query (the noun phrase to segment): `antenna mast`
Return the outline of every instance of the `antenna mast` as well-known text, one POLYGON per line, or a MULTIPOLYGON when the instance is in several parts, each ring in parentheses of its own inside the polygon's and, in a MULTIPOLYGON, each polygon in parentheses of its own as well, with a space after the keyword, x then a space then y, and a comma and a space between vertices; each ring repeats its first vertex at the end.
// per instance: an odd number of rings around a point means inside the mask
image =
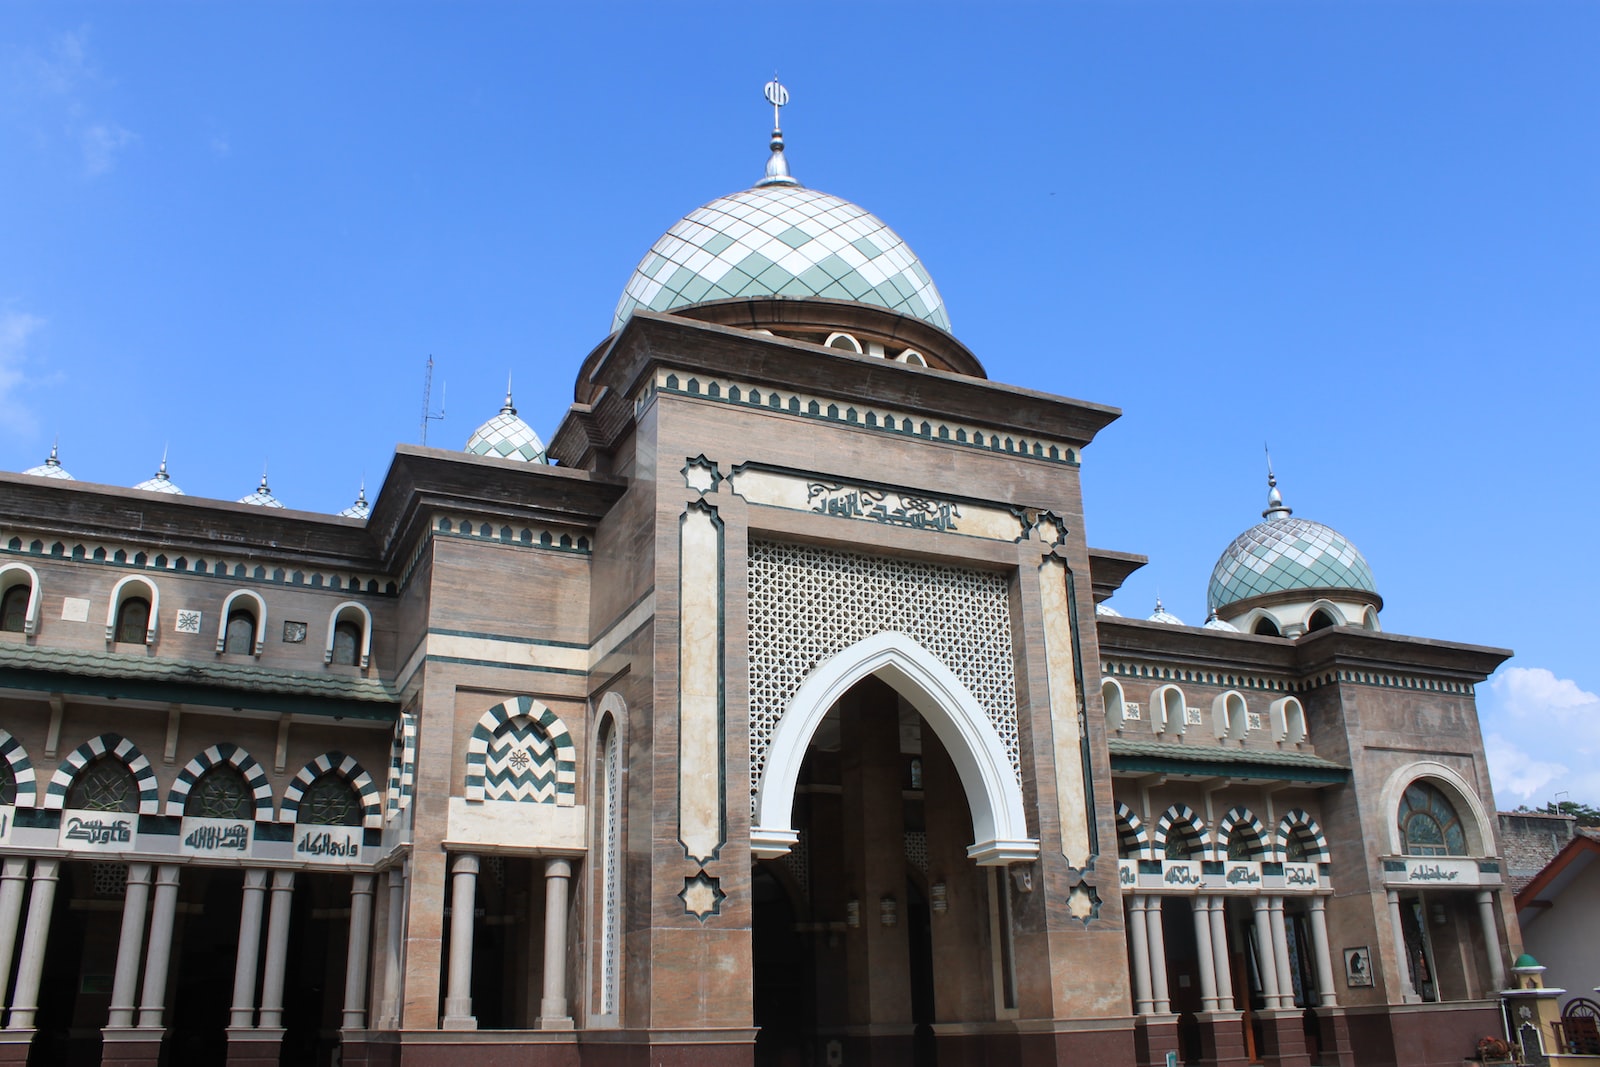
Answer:
POLYGON ((429 421, 442 421, 445 417, 445 405, 447 390, 447 382, 443 383, 441 394, 441 407, 437 413, 431 412, 431 384, 433 375, 434 361, 430 353, 427 361, 425 375, 424 394, 420 427, 420 443, 425 447, 427 443, 428 425, 429 421))

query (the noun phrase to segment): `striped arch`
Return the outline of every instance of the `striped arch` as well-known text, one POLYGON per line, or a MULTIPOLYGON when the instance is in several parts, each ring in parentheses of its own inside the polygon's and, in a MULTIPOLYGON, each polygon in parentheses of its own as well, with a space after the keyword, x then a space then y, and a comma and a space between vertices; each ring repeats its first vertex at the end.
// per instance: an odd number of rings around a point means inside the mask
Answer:
POLYGON ((4 759, 9 766, 16 785, 16 807, 35 807, 37 803, 37 788, 35 771, 26 751, 9 732, 0 729, 0 759, 4 759))
POLYGON ((1228 811, 1219 823, 1216 832, 1215 850, 1218 859, 1226 859, 1235 833, 1245 834, 1251 841, 1249 860, 1259 861, 1269 857, 1271 850, 1270 840, 1263 824, 1248 808, 1237 806, 1228 811))
POLYGON ((575 749, 567 728, 553 711, 526 694, 495 705, 486 711, 475 727, 469 742, 465 797, 469 801, 502 800, 575 806, 575 749))
POLYGON ((1119 845, 1119 857, 1124 850, 1130 851, 1133 855, 1127 858, 1147 858, 1150 854, 1151 845, 1149 833, 1138 814, 1125 803, 1118 801, 1115 812, 1116 826, 1119 845))
POLYGON ((355 759, 339 751, 330 751, 315 758, 302 767, 286 789, 281 806, 281 822, 298 823, 298 811, 304 792, 315 780, 332 771, 342 777, 358 792, 363 808, 363 826, 368 829, 382 829, 382 808, 379 789, 355 759))
POLYGON ((1328 841, 1316 820, 1303 809, 1294 809, 1285 814, 1279 824, 1276 835, 1276 847, 1280 857, 1286 856, 1288 844, 1291 836, 1298 833, 1307 845, 1307 853, 1312 862, 1327 862, 1330 858, 1328 841))
POLYGON ((391 746, 386 806, 388 812, 397 812, 408 808, 413 794, 418 740, 416 717, 411 712, 402 711, 397 723, 391 746))
POLYGON ((1204 822, 1189 806, 1179 803, 1168 808, 1159 819, 1154 833, 1153 850, 1156 858, 1164 858, 1167 843, 1174 828, 1180 833, 1187 829, 1197 842, 1200 855, 1192 858, 1209 858, 1209 845, 1204 822))
POLYGON ((118 734, 109 732, 87 740, 71 753, 54 773, 48 786, 44 802, 45 809, 59 810, 64 808, 66 796, 76 776, 87 766, 100 757, 109 755, 124 763, 135 778, 139 791, 138 815, 158 815, 160 805, 158 780, 148 760, 134 743, 118 734))
POLYGON ((166 803, 166 816, 182 816, 190 793, 197 781, 212 768, 225 764, 230 765, 240 772, 253 796, 256 822, 272 822, 274 817, 272 790, 265 771, 247 751, 230 742, 222 742, 209 748, 189 760, 180 772, 169 793, 166 803))

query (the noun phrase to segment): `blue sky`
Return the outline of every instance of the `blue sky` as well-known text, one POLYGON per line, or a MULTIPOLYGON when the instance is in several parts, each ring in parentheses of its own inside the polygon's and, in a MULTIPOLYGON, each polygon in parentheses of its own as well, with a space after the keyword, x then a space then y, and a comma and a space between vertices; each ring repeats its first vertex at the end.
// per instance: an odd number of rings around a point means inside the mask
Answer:
POLYGON ((1584 4, 1296 3, 424 5, 6 3, 0 14, 0 470, 35 465, 59 433, 64 464, 80 479, 127 486, 150 475, 169 446, 173 478, 193 495, 235 498, 251 491, 268 461, 273 490, 293 507, 333 512, 382 478, 395 442, 417 440, 427 356, 449 399, 428 443, 456 447, 498 407, 508 371, 523 415, 547 438, 561 419, 578 362, 602 338, 631 269, 658 235, 687 210, 760 176, 769 116, 759 89, 776 68, 793 94, 784 118, 791 164, 800 180, 874 210, 910 242, 939 284, 955 329, 997 379, 1120 406, 1127 412, 1085 456, 1088 540, 1152 557, 1113 602, 1124 614, 1147 615, 1157 595, 1185 621, 1200 623, 1212 563, 1264 505, 1262 442, 1269 441, 1288 503, 1350 536, 1374 566, 1389 631, 1516 648, 1517 658, 1479 693, 1500 806, 1546 800, 1560 790, 1600 805, 1600 659, 1594 655, 1596 472, 1590 435, 1600 375, 1599 8, 1584 4))

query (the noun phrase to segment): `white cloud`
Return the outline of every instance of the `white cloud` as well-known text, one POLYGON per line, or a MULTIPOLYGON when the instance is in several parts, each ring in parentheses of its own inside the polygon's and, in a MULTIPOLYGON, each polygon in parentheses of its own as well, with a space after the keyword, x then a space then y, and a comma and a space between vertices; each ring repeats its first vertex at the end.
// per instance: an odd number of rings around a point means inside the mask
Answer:
POLYGON ((114 166, 118 152, 137 141, 137 135, 114 123, 96 123, 84 129, 80 137, 86 173, 93 176, 105 173, 114 166))
POLYGON ((1485 747, 1498 802, 1504 808, 1516 803, 1543 803, 1552 800, 1557 792, 1567 792, 1575 802, 1600 804, 1600 695, 1587 691, 1571 679, 1562 678, 1545 668, 1508 667, 1499 672, 1481 692, 1480 717, 1485 731, 1485 747))
POLYGON ((31 433, 34 427, 33 417, 15 394, 27 382, 24 367, 29 339, 45 324, 45 320, 33 315, 16 311, 0 310, 0 410, 6 411, 6 417, 0 421, 0 426, 20 436, 31 433))
POLYGON ((93 62, 87 29, 60 33, 46 45, 0 50, 0 69, 3 73, 5 91, 0 93, 0 110, 10 112, 44 144, 63 136, 80 150, 86 177, 99 177, 113 169, 120 153, 139 140, 137 134, 107 116, 95 97, 115 85, 113 81, 103 76, 93 62))

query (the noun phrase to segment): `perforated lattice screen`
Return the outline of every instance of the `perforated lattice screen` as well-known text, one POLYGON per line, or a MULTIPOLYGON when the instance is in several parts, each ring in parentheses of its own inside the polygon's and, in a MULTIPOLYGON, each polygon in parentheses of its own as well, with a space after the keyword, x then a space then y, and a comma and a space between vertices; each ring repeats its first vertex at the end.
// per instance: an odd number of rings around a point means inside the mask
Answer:
POLYGON ((752 541, 749 547, 749 661, 752 804, 778 719, 804 680, 825 659, 865 639, 884 632, 906 633, 950 669, 981 704, 1003 743, 1015 771, 1018 767, 1017 718, 1007 577, 1003 575, 922 562, 835 551, 808 545, 752 541))

